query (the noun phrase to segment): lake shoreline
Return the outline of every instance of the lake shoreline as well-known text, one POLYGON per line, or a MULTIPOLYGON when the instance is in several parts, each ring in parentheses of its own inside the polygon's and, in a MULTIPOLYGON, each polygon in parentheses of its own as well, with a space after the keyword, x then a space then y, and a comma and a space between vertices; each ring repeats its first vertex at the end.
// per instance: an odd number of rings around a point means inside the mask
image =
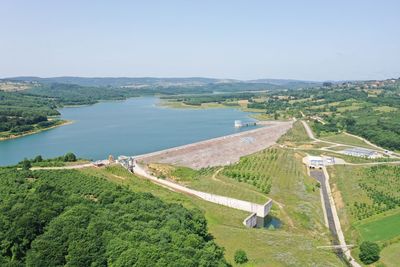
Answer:
POLYGON ((33 130, 22 134, 15 135, 11 135, 7 137, 0 137, 0 142, 19 138, 22 137, 39 133, 45 131, 49 130, 62 126, 68 125, 74 123, 74 121, 70 120, 62 120, 61 123, 52 126, 47 128, 33 130))
MULTIPOLYGON (((136 97, 121 101, 107 101, 84 107, 70 107, 60 109, 61 119, 72 120, 73 124, 56 130, 41 133, 37 130, 10 138, 4 142, 0 142, 0 165, 11 165, 17 163, 23 158, 31 158, 38 155, 48 158, 56 157, 71 151, 80 157, 96 160, 103 159, 109 155, 139 155, 217 137, 252 129, 252 127, 234 128, 234 120, 240 120, 244 122, 255 120, 250 118, 248 113, 235 108, 199 109, 186 109, 160 108, 158 97, 136 97)), ((9 137, 10 133, 6 134, 2 137, 9 137)), ((71 122, 56 125, 57 127, 71 122)), ((40 131, 51 129, 47 128, 40 131)))

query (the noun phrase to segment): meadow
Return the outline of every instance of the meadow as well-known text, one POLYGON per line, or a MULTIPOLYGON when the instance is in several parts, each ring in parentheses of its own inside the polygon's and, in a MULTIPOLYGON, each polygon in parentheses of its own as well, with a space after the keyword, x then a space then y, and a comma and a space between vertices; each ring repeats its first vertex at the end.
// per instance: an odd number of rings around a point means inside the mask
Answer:
POLYGON ((355 228, 357 229, 360 234, 362 240, 371 241, 386 241, 400 236, 400 209, 397 212, 391 215, 379 216, 370 221, 362 221, 358 224, 354 224, 355 228))
POLYGON ((368 144, 362 140, 360 139, 344 133, 339 133, 341 134, 332 134, 321 138, 321 140, 333 142, 342 144, 347 145, 349 145, 361 147, 369 149, 376 149, 376 147, 374 147, 368 144))

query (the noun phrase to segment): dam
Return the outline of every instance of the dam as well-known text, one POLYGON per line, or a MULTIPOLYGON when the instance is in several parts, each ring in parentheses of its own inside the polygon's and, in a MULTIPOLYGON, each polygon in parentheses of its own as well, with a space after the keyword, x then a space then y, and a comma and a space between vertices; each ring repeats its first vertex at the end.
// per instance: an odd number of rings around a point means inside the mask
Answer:
POLYGON ((259 204, 233 198, 195 190, 166 179, 161 179, 149 173, 146 168, 146 165, 152 163, 162 163, 189 167, 195 169, 199 169, 207 167, 228 165, 239 161, 240 157, 248 155, 267 148, 276 143, 279 137, 285 133, 292 127, 292 121, 272 121, 270 122, 263 122, 264 126, 257 129, 207 140, 191 144, 133 157, 122 157, 120 164, 130 171, 155 183, 174 191, 179 192, 198 197, 206 201, 252 213, 242 221, 246 227, 256 227, 258 218, 265 218, 270 212, 273 203, 271 199, 263 204, 259 204))
POLYGON ((162 163, 188 167, 194 169, 199 169, 208 167, 223 166, 235 163, 242 157, 265 149, 276 143, 277 140, 292 127, 292 121, 270 121, 257 123, 262 126, 256 129, 211 139, 182 146, 172 148, 151 153, 135 156, 136 160, 145 163, 162 163))

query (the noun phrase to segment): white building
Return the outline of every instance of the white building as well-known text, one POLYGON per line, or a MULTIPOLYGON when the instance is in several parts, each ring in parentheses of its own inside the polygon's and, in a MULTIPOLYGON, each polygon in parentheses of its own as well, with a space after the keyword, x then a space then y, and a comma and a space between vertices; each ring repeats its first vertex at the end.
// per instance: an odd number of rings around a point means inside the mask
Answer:
POLYGON ((340 152, 346 155, 358 157, 361 157, 373 159, 382 157, 382 154, 379 153, 375 151, 363 148, 350 148, 342 151, 340 152))
POLYGON ((235 120, 234 122, 234 126, 237 128, 239 128, 243 126, 242 121, 240 120, 235 120))
POLYGON ((324 161, 322 157, 316 156, 308 156, 308 164, 309 168, 317 168, 322 169, 322 168, 324 165, 324 161))

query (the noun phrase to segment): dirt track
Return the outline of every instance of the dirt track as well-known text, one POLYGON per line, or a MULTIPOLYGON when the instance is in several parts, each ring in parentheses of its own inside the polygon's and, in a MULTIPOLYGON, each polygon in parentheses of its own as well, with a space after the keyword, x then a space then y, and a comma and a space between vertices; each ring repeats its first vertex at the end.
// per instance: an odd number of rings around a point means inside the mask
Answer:
POLYGON ((273 122, 265 123, 265 126, 257 129, 212 139, 200 142, 169 149, 138 156, 136 159, 145 163, 165 163, 189 167, 194 169, 198 169, 210 166, 221 166, 230 164, 238 161, 243 156, 251 154, 269 147, 275 143, 281 135, 287 132, 292 126, 293 121, 287 122, 277 122, 273 122))

